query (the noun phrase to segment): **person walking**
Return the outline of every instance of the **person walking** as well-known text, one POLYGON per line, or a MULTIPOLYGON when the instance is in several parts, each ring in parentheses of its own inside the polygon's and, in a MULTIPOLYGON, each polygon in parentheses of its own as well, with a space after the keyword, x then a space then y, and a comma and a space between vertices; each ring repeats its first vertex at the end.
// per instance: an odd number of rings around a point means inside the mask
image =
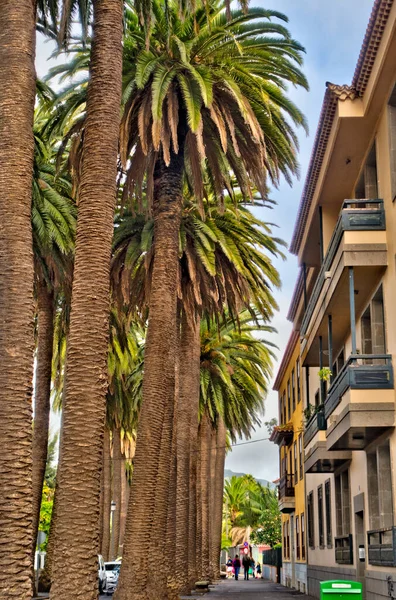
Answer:
POLYGON ((235 580, 238 580, 240 568, 241 568, 241 562, 239 558, 239 555, 236 555, 235 560, 234 558, 233 564, 235 576, 235 580))
POLYGON ((247 554, 246 554, 243 556, 242 563, 244 570, 244 580, 249 580, 249 569, 251 565, 251 557, 247 554))
POLYGON ((232 578, 233 572, 233 560, 230 558, 229 558, 226 564, 227 576, 227 578, 232 578))

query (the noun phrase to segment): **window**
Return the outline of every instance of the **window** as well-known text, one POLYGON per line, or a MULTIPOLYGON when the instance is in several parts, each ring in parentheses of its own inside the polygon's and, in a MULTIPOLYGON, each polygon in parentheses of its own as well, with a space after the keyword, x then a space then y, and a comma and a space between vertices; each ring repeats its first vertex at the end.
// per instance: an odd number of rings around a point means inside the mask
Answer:
POLYGON ((294 448, 294 484, 295 486, 298 482, 298 462, 297 445, 297 441, 295 441, 293 446, 294 448))
POLYGON ((296 521, 295 519, 296 526, 295 524, 296 530, 296 556, 297 560, 300 560, 300 540, 299 521, 299 516, 296 516, 296 521))
POLYGON ((368 497, 369 503, 369 515, 370 529, 380 529, 392 527, 394 522, 393 513, 393 506, 391 476, 392 471, 389 439, 367 455, 367 464, 368 486, 370 493, 368 497))
POLYGON ((290 383, 290 379, 287 384, 287 394, 288 412, 288 418, 290 421, 291 417, 291 394, 290 383))
POLYGON ((283 397, 284 396, 280 395, 279 400, 279 419, 281 426, 283 423, 283 397))
POLYGON ((283 395, 283 410, 284 412, 283 421, 285 425, 287 423, 286 408, 286 392, 284 392, 283 395))
POLYGON ((383 354, 386 352, 383 296, 382 286, 380 286, 361 318, 361 329, 362 351, 363 354, 383 354))
POLYGON ((314 507, 313 492, 309 492, 307 501, 308 521, 308 544, 310 548, 315 548, 314 529, 314 507))
POLYGON ((390 161, 391 179, 391 188, 392 200, 395 201, 396 199, 396 87, 395 87, 390 98, 388 105, 388 120, 389 142, 390 161))
POLYGON ((292 372, 291 377, 292 399, 292 409, 294 413, 296 406, 296 402, 295 383, 295 372, 293 368, 292 372))
POLYGON ((355 199, 377 199, 378 197, 377 165, 376 158, 376 145, 375 142, 370 151, 363 169, 355 191, 355 199))
POLYGON ((299 359, 297 359, 296 366, 297 382, 296 380, 297 390, 297 402, 299 403, 301 399, 301 378, 300 367, 300 363, 299 359))
POLYGON ((335 497, 336 515, 337 537, 346 536, 350 534, 350 500, 349 477, 349 473, 347 469, 335 477, 335 497))
POLYGON ((332 533, 331 510, 331 484, 329 479, 325 483, 325 498, 326 520, 326 539, 327 547, 330 548, 332 547, 332 533))
POLYGON ((320 485, 317 490, 318 506, 318 518, 319 540, 319 546, 324 549, 324 532, 323 509, 323 485, 320 485))
POLYGON ((283 524, 283 554, 285 560, 287 557, 287 524, 285 521, 283 524))
POLYGON ((304 560, 305 560, 306 553, 305 552, 305 516, 303 512, 301 515, 301 559, 304 560))
POLYGON ((334 361, 332 369, 333 373, 333 377, 335 378, 341 370, 345 363, 344 353, 344 349, 342 349, 340 353, 338 355, 335 361, 334 361))
POLYGON ((286 555, 289 560, 290 558, 290 525, 289 521, 287 521, 286 526, 286 555))
POLYGON ((300 480, 303 479, 303 451, 302 434, 300 434, 298 439, 299 451, 299 470, 300 480))
POLYGON ((317 392, 315 394, 315 407, 318 407, 320 404, 320 392, 318 389, 317 392))

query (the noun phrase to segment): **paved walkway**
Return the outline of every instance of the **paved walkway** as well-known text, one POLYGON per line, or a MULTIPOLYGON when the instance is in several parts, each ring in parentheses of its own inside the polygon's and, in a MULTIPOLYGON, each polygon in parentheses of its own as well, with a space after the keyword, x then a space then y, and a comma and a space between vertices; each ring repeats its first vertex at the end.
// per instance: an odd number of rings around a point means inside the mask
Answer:
POLYGON ((204 596, 192 596, 190 600, 195 600, 195 598, 202 598, 206 600, 294 600, 294 596, 300 596, 302 600, 313 600, 313 598, 302 594, 296 591, 271 582, 260 579, 249 579, 249 581, 241 580, 237 581, 229 579, 217 584, 204 596))

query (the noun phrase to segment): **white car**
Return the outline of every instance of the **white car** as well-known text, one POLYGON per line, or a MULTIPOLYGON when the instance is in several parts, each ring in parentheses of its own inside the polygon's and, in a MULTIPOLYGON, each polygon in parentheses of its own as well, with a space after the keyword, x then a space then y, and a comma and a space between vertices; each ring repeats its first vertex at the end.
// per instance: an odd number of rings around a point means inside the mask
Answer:
POLYGON ((107 585, 106 591, 107 595, 113 594, 117 586, 121 565, 121 561, 112 561, 110 562, 106 562, 105 565, 107 585))
POLYGON ((99 593, 106 593, 107 591, 107 578, 104 560, 102 555, 98 555, 98 577, 99 589, 99 593))

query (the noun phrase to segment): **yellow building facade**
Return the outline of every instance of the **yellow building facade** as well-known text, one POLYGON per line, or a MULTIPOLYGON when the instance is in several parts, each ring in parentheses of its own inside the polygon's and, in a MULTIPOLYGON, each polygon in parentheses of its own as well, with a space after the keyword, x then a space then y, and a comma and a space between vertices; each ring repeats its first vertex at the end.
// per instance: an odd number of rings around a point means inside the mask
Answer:
MULTIPOLYGON (((298 258, 300 270, 287 316, 294 328, 274 386, 279 392, 280 423, 273 433, 273 440, 280 445, 281 473, 295 473, 293 449, 296 439, 296 418, 284 408, 285 391, 288 410, 288 382, 298 363, 300 371, 301 409, 303 416, 304 510, 306 545, 306 573, 307 593, 319 597, 319 582, 334 579, 350 579, 362 582, 365 600, 383 600, 396 597, 396 395, 394 379, 396 350, 396 0, 375 0, 372 12, 351 85, 327 84, 319 124, 290 249, 298 258)), ((294 514, 280 490, 280 505, 286 530, 283 541, 285 565, 283 583, 298 587, 288 544, 293 548, 296 533, 297 497, 295 489, 294 514)))
POLYGON ((271 440, 279 445, 280 478, 279 483, 279 506, 282 516, 283 560, 282 571, 282 584, 305 593, 307 584, 306 561, 306 538, 305 533, 306 525, 303 453, 303 386, 301 378, 300 345, 299 336, 293 333, 288 343, 274 386, 279 395, 279 425, 275 427, 271 436, 271 440))

